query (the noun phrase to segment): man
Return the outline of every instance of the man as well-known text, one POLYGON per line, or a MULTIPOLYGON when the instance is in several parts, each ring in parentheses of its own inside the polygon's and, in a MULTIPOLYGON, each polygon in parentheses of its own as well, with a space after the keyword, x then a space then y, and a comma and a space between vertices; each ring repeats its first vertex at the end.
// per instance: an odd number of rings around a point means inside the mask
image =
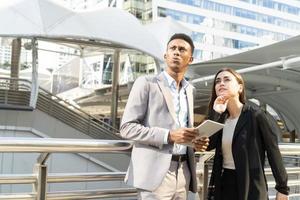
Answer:
POLYGON ((135 82, 129 96, 122 120, 120 132, 122 137, 135 141, 132 152, 130 165, 125 180, 126 183, 137 188, 139 199, 146 200, 169 200, 174 199, 182 200, 187 199, 188 191, 196 192, 196 175, 194 159, 194 149, 181 144, 192 142, 198 132, 193 128, 186 128, 193 126, 193 87, 184 79, 184 75, 193 60, 192 53, 193 55, 194 45, 190 37, 184 34, 175 34, 170 39, 167 45, 167 49, 164 56, 167 66, 164 72, 156 76, 147 76, 138 78, 135 82))

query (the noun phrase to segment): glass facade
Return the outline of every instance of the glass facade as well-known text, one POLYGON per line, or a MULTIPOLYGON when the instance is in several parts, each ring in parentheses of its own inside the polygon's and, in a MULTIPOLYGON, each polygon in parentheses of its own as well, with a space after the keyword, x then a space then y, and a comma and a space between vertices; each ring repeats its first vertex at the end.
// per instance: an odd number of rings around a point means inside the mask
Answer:
POLYGON ((205 34, 204 33, 196 32, 192 32, 192 35, 191 36, 194 42, 199 42, 200 44, 203 40, 203 38, 205 34))
MULTIPOLYGON (((217 36, 213 36, 213 39, 211 43, 212 45, 221 46, 232 48, 240 49, 249 47, 258 46, 256 45, 258 44, 254 43, 228 38, 217 36)), ((193 31, 191 36, 194 42, 202 43, 205 42, 205 38, 206 38, 204 33, 194 32, 193 31)))
POLYGON ((180 11, 170 9, 166 8, 163 8, 159 7, 158 10, 158 16, 162 17, 166 17, 169 16, 178 21, 181 21, 186 23, 197 24, 201 24, 205 18, 204 16, 197 15, 180 11))
MULTIPOLYGON (((211 19, 212 21, 212 27, 220 29, 239 33, 260 37, 266 35, 272 35, 274 40, 282 40, 286 39, 290 37, 290 35, 284 34, 256 28, 240 24, 228 22, 220 20, 215 19, 211 19)), ((159 7, 158 10, 158 16, 163 17, 169 16, 176 20, 181 21, 187 23, 195 24, 199 25, 203 22, 206 17, 175 10, 164 8, 159 7)))
MULTIPOLYGON (((209 35, 199 32, 192 32, 191 36, 194 42, 202 43, 212 45, 226 47, 239 49, 244 48, 250 47, 257 46, 257 44, 233 39, 219 37, 214 35, 209 35)), ((204 23, 205 17, 203 16, 187 13, 170 9, 158 7, 158 16, 163 17, 169 16, 178 21, 181 21, 186 23, 195 24, 200 24, 204 23)), ((199 60, 203 60, 212 59, 221 56, 215 52, 208 52, 201 50, 196 49, 193 55, 195 59, 199 60)), ((223 23, 223 30, 227 25, 227 28, 234 30, 236 31, 234 32, 243 31, 244 29, 237 28, 240 26, 239 25, 233 26, 234 28, 235 29, 231 28, 230 23, 223 23)), ((249 31, 248 32, 245 31, 245 34, 252 33, 250 34, 254 33, 249 31)), ((223 56, 225 55, 221 54, 223 56)))
POLYGON ((203 51, 199 49, 195 49, 194 52, 193 57, 196 59, 202 60, 203 56, 203 51))
POLYGON ((264 7, 269 8, 283 12, 291 14, 300 16, 300 8, 295 7, 290 5, 279 2, 278 2, 271 0, 241 0, 241 1, 264 7))
POLYGON ((207 0, 167 0, 170 1, 185 4, 197 7, 222 13, 226 14, 240 17, 257 21, 274 25, 291 29, 299 30, 300 28, 300 23, 297 23, 297 22, 284 19, 274 16, 272 16, 252 11, 222 4, 207 0))
MULTIPOLYGON (((286 39, 290 37, 289 35, 274 32, 262 29, 260 29, 240 24, 232 23, 219 20, 215 19, 211 19, 211 27, 238 33, 259 37, 270 35, 272 36, 272 39, 277 40, 277 41, 286 39)), ((204 23, 205 17, 203 16, 187 13, 170 9, 158 7, 158 16, 163 17, 169 16, 176 20, 181 21, 187 23, 196 24, 198 25, 204 23)), ((194 32, 192 35, 193 39, 198 42, 202 41, 203 34, 194 32)), ((249 42, 250 46, 254 46, 256 44, 250 44, 249 42)))
MULTIPOLYGON (((244 8, 238 7, 233 4, 226 4, 221 1, 207 0, 165 0, 163 4, 158 0, 126 0, 124 4, 132 3, 129 7, 142 8, 151 6, 152 11, 157 10, 157 12, 147 18, 150 22, 157 17, 170 17, 177 21, 184 22, 188 28, 190 23, 193 27, 191 36, 194 41, 199 44, 211 45, 215 47, 226 47, 217 49, 208 51, 204 49, 195 49, 194 57, 199 60, 216 58, 234 53, 238 49, 247 49, 262 45, 268 44, 272 42, 284 40, 294 35, 296 31, 300 30, 300 20, 297 20, 300 11, 300 7, 294 7, 286 3, 280 3, 274 0, 235 0, 240 2, 240 6, 245 5, 244 8), (192 7, 211 11, 212 15, 207 16, 204 12, 191 12, 186 9, 183 10, 182 5, 192 6, 192 7), (264 13, 249 6, 250 4, 258 7, 262 7, 278 11, 276 12, 264 13), (273 25, 271 26, 254 26, 249 23, 244 23, 245 19, 265 24, 273 25), (280 12, 295 15, 295 20, 276 15, 280 12), (287 33, 277 32, 276 27, 285 28, 287 33), (214 13, 222 16, 228 16, 223 18, 214 18, 214 13), (217 34, 212 30, 221 30, 217 34), (226 36, 221 33, 226 31, 226 36), (244 19, 239 22, 236 19, 244 19), (158 6, 153 9, 152 6, 158 6), (252 41, 251 38, 257 38, 252 41), (230 48, 228 52, 226 48, 230 48), (291 34, 288 33, 290 29, 291 34)), ((142 20, 141 16, 136 17, 142 20)), ((144 15, 147 12, 143 11, 144 15)))
MULTIPOLYGON (((253 8, 249 9, 244 9, 236 7, 234 5, 228 5, 210 0, 165 0, 174 3, 178 3, 178 6, 174 4, 167 6, 159 6, 158 3, 157 12, 158 17, 165 17, 169 16, 175 20, 183 22, 187 24, 191 24, 195 27, 200 24, 199 31, 194 28, 191 36, 193 40, 198 43, 218 47, 224 47, 232 49, 249 49, 264 44, 268 44, 272 42, 284 40, 289 38, 294 34, 289 34, 289 30, 300 31, 300 22, 286 19, 278 16, 264 13, 259 12, 253 8), (271 30, 267 27, 259 26, 252 26, 242 21, 239 23, 234 23, 227 17, 226 21, 221 18, 214 18, 213 15, 207 16, 203 13, 199 12, 192 12, 182 10, 179 4, 183 4, 230 16, 237 17, 262 23, 277 26, 281 28, 286 28, 286 32, 282 33, 271 30), (213 30, 227 31, 226 36, 214 33, 213 30), (259 38, 259 40, 255 39, 253 41, 248 39, 252 37, 259 38)), ((269 0, 239 0, 243 3, 256 5, 260 7, 264 7, 296 15, 299 15, 300 8, 290 6, 290 5, 269 0)), ((194 57, 199 60, 204 60, 218 58, 226 55, 230 55, 225 49, 219 48, 215 50, 196 49, 194 57)))

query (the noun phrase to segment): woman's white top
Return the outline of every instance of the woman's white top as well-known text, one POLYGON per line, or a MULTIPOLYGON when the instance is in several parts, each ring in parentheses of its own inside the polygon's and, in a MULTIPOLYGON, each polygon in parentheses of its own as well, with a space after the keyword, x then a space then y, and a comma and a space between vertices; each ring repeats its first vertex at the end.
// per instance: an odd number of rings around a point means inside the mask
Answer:
POLYGON ((235 169, 235 164, 233 159, 232 150, 232 141, 234 132, 239 116, 233 119, 227 119, 225 122, 223 130, 222 143, 223 164, 223 168, 231 169, 235 169))

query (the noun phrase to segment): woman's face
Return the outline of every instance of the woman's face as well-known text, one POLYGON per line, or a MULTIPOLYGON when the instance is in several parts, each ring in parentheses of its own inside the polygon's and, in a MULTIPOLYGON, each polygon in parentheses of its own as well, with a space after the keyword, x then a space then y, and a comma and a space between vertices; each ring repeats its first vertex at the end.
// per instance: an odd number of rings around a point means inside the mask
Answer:
POLYGON ((238 97, 239 97, 239 95, 242 91, 243 88, 241 84, 239 84, 235 76, 231 73, 227 71, 223 71, 218 74, 216 79, 215 82, 215 87, 216 95, 219 96, 238 97))

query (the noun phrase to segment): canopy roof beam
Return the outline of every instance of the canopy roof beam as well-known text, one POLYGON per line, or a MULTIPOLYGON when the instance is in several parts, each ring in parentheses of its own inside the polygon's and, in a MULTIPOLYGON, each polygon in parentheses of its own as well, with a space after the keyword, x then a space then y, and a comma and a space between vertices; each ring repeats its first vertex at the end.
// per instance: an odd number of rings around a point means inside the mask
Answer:
MULTIPOLYGON (((273 62, 260 65, 258 65, 241 69, 235 70, 239 73, 244 73, 256 71, 266 69, 282 66, 287 62, 289 64, 295 63, 300 61, 300 57, 294 57, 296 58, 285 59, 278 61, 273 62)), ((192 83, 195 84, 202 82, 210 81, 213 80, 215 75, 211 75, 207 76, 199 78, 192 80, 192 83)))

